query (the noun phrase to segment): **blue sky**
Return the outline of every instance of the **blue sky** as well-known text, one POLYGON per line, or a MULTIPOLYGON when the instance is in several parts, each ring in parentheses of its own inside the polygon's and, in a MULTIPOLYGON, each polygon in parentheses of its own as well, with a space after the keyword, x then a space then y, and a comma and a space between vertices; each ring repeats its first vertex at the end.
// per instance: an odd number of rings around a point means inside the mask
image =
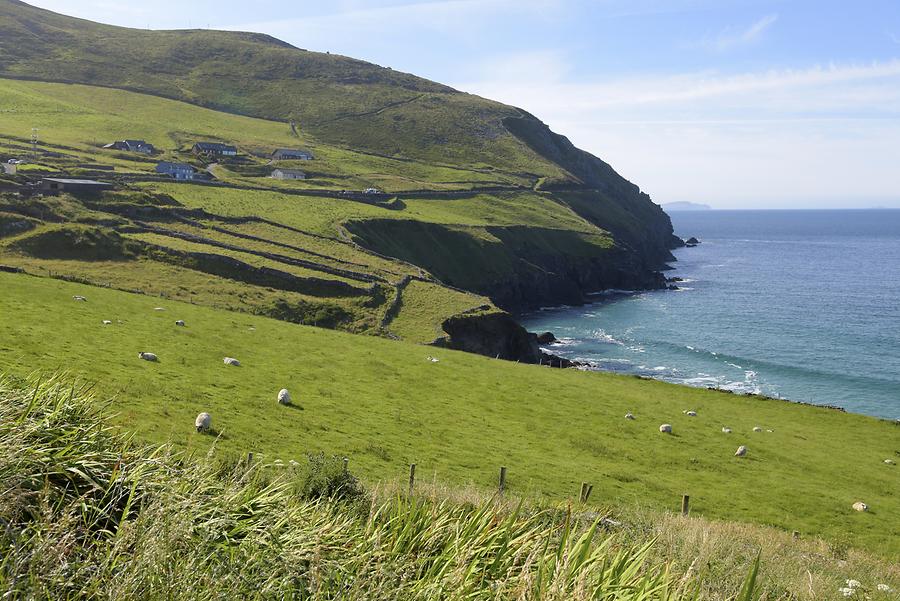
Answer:
POLYGON ((660 202, 684 200, 708 203, 719 208, 900 207, 900 3, 896 0, 592 0, 336 0, 318 3, 280 0, 155 0, 34 0, 33 4, 68 14, 114 24, 153 29, 199 27, 263 31, 306 49, 344 54, 416 74, 527 109, 581 147, 600 156, 660 202))

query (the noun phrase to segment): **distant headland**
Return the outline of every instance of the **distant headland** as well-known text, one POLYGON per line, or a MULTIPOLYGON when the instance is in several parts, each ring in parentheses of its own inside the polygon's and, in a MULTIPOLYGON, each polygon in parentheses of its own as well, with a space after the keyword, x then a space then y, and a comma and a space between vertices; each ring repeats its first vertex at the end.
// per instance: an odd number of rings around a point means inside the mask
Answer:
POLYGON ((668 212, 675 211, 707 211, 713 209, 708 205, 684 201, 679 201, 661 205, 664 211, 668 212))

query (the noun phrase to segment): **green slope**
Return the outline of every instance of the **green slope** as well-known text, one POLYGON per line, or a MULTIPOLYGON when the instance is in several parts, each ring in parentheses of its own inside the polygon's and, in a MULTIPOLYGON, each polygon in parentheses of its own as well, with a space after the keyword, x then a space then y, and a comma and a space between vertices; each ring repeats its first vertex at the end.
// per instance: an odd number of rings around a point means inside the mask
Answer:
POLYGON ((763 523, 865 547, 891 557, 899 553, 900 470, 883 459, 900 459, 897 425, 871 418, 773 400, 737 396, 612 375, 521 365, 460 353, 294 325, 273 320, 22 275, 0 274, 2 330, 0 370, 18 376, 62 368, 96 383, 101 394, 114 396, 118 422, 152 441, 170 440, 195 452, 205 452, 212 440, 193 431, 193 417, 202 410, 212 412, 220 451, 288 460, 317 449, 347 455, 355 469, 372 481, 403 479, 408 463, 417 462, 422 479, 491 488, 500 465, 508 468, 512 493, 557 498, 574 495, 583 480, 594 484, 594 502, 676 508, 683 493, 690 493, 694 512, 708 516, 763 523), (283 386, 291 390, 297 406, 279 407, 274 397, 283 386), (140 350, 159 354, 158 364, 138 360, 140 350), (871 505, 869 513, 856 513, 850 506, 859 499, 871 505), (674 424, 673 437, 656 431, 661 422, 674 424), (733 456, 739 443, 751 450, 744 460, 733 456), (224 356, 238 357, 241 368, 225 367, 224 356), (87 296, 85 304, 71 300, 75 294, 87 296), (682 414, 688 408, 699 412, 694 419, 682 414), (187 328, 175 327, 175 319, 186 319, 187 328), (723 424, 735 430, 730 436, 720 432, 723 424), (635 422, 623 419, 627 411, 635 412, 635 422), (758 425, 773 432, 751 432, 758 425))
POLYGON ((673 244, 670 220, 648 197, 601 160, 579 150, 534 117, 515 108, 447 88, 439 84, 349 58, 305 51, 259 34, 206 31, 141 31, 102 25, 54 14, 14 0, 0 0, 0 76, 90 84, 136 90, 238 113, 282 121, 298 119, 302 131, 321 143, 382 158, 428 164, 430 169, 462 169, 478 173, 480 179, 517 180, 529 187, 580 189, 600 202, 607 198, 643 225, 635 237, 618 215, 587 211, 583 214, 596 225, 613 233, 634 258, 627 268, 646 271, 658 268, 673 244))

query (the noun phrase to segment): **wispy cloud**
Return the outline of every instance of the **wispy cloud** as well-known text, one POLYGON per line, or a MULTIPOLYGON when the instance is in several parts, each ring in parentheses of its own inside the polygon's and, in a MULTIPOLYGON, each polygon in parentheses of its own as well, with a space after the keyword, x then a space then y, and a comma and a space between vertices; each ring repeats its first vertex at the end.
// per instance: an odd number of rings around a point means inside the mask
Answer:
POLYGON ((815 65, 800 69, 783 69, 729 74, 701 72, 621 78, 608 81, 578 82, 568 77, 548 85, 534 77, 462 83, 453 86, 519 106, 545 120, 555 130, 570 137, 574 143, 604 158, 660 201, 686 198, 724 206, 761 206, 760 199, 769 199, 769 207, 781 201, 798 207, 802 196, 811 205, 827 202, 846 205, 861 197, 900 197, 900 172, 892 164, 896 140, 900 138, 900 59, 882 62, 815 65))
POLYGON ((372 6, 354 2, 340 4, 337 10, 294 18, 246 23, 228 28, 289 34, 293 38, 329 36, 332 40, 336 37, 356 35, 381 36, 402 32, 408 35, 411 25, 423 30, 438 30, 452 32, 461 36, 466 30, 486 24, 489 18, 513 11, 520 13, 549 13, 564 0, 437 0, 433 1, 418 1, 372 6))
POLYGON ((736 29, 729 27, 723 30, 716 36, 702 40, 699 45, 720 52, 730 50, 737 47, 746 46, 757 42, 778 20, 778 14, 768 14, 759 19, 746 28, 740 29, 736 29))
POLYGON ((469 90, 514 104, 540 101, 545 105, 570 113, 575 110, 598 111, 614 111, 639 107, 682 110, 704 102, 708 108, 733 106, 736 100, 741 106, 757 104, 754 112, 778 110, 771 100, 777 99, 791 106, 807 106, 810 112, 826 104, 834 108, 836 98, 848 109, 880 107, 890 109, 900 96, 896 81, 900 76, 900 58, 889 61, 864 64, 841 64, 819 65, 801 69, 787 69, 726 75, 713 72, 707 72, 627 78, 605 82, 559 82, 551 87, 539 84, 531 77, 524 77, 515 82, 505 78, 455 84, 460 89, 469 90), (869 87, 864 94, 855 94, 859 87, 868 82, 874 84, 889 79, 891 84, 877 91, 869 87))

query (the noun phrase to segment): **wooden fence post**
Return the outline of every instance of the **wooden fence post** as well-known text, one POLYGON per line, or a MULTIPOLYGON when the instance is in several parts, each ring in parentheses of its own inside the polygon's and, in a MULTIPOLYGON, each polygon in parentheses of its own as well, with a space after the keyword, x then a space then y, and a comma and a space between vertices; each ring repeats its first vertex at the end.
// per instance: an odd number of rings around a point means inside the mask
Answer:
POLYGON ((690 499, 689 495, 684 494, 682 498, 681 514, 686 517, 689 513, 689 505, 690 499))
POLYGON ((343 466, 344 472, 347 472, 348 471, 348 467, 349 459, 346 457, 344 457, 343 460, 343 466))
POLYGON ((413 462, 410 466, 409 481, 409 494, 411 495, 413 494, 415 479, 416 464, 413 462))
POLYGON ((585 495, 584 502, 587 502, 591 494, 593 488, 593 484, 589 484, 586 490, 585 495))
POLYGON ((499 485, 499 495, 503 495, 505 489, 506 481, 507 469, 504 465, 500 468, 499 485))
POLYGON ((582 482, 581 484, 581 488, 579 498, 582 503, 585 501, 587 486, 588 486, 586 482, 582 482))
POLYGON ((253 454, 251 451, 247 456, 247 465, 249 466, 252 464, 253 460, 253 454))

